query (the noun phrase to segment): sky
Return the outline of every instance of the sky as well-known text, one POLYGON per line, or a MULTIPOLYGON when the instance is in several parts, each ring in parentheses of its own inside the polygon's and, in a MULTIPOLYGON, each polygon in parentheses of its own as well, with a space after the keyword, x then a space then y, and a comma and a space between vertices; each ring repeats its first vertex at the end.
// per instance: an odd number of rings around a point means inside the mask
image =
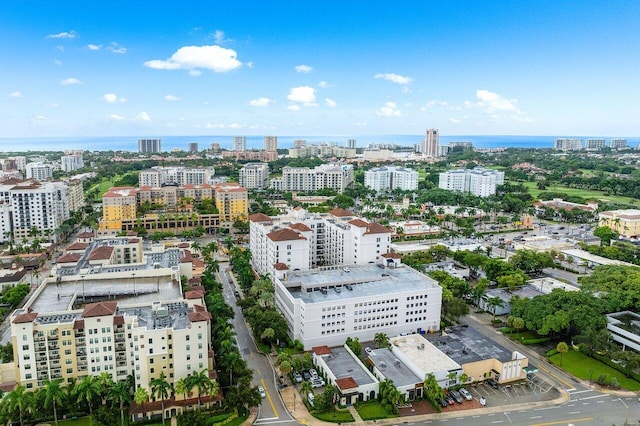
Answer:
POLYGON ((0 137, 156 136, 165 135, 361 135, 424 134, 426 128, 438 128, 441 135, 551 135, 638 136, 640 60, 640 1, 625 1, 465 1, 459 0, 353 1, 263 1, 71 0, 2 0, 0 8, 0 137))

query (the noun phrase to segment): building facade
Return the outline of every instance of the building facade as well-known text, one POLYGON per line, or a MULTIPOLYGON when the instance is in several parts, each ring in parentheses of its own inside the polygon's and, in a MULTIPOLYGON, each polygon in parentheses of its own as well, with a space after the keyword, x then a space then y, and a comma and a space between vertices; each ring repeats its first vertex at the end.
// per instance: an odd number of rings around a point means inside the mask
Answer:
POLYGON ((265 136, 264 139, 264 150, 267 151, 277 151, 277 136, 265 136))
POLYGON ((583 147, 583 143, 582 139, 578 138, 556 138, 554 141, 554 150, 566 151, 581 150, 583 147))
POLYGON ((269 171, 268 163, 248 163, 243 166, 239 173, 239 184, 249 190, 264 189, 268 187, 269 171))
POLYGON ((610 141, 610 145, 611 149, 621 150, 627 148, 627 140, 625 139, 611 139, 610 141))
POLYGON ((236 151, 245 151, 246 149, 246 137, 244 136, 234 136, 233 139, 233 150, 236 151))
POLYGON ((365 171, 364 186, 378 192, 383 191, 390 191, 396 189, 405 190, 416 190, 418 187, 418 171, 402 167, 392 166, 379 167, 365 171))
POLYGON ((439 155, 439 133, 438 129, 428 129, 426 132, 425 138, 422 144, 422 154, 427 158, 437 158, 439 155))
POLYGON ((161 143, 161 139, 138 139, 138 153, 158 153, 162 152, 161 143))
POLYGON ((39 162, 32 162, 26 164, 26 179, 34 179, 40 181, 45 181, 53 178, 53 166, 50 164, 39 162))
POLYGON ((220 222, 233 222, 237 220, 244 221, 248 219, 248 190, 236 183, 229 182, 227 183, 221 183, 215 186, 214 195, 216 208, 218 209, 220 222))
POLYGON ((600 212, 598 215, 599 220, 597 225, 600 227, 606 226, 620 235, 629 238, 634 238, 640 236, 640 210, 634 209, 624 209, 620 210, 616 210, 600 212))
POLYGON ((99 232, 102 234, 114 234, 121 231, 123 220, 127 220, 136 219, 137 213, 137 198, 136 189, 132 187, 111 187, 102 197, 102 219, 99 225, 99 232))
POLYGON ((439 174, 439 188, 451 191, 469 192, 477 196, 486 197, 495 194, 497 185, 504 185, 504 172, 477 167, 473 169, 453 170, 445 172, 439 174))
POLYGON ((585 149, 588 151, 597 151, 601 150, 606 147, 606 143, 605 139, 600 139, 590 138, 585 140, 585 149))
POLYGON ((282 190, 286 192, 299 191, 310 192, 326 188, 333 189, 341 193, 349 186, 353 183, 353 166, 341 164, 323 164, 312 169, 307 167, 293 167, 285 166, 282 170, 282 190))
POLYGON ((66 155, 62 156, 60 161, 61 165, 61 169, 66 172, 71 172, 82 168, 84 165, 82 153, 76 154, 66 155))

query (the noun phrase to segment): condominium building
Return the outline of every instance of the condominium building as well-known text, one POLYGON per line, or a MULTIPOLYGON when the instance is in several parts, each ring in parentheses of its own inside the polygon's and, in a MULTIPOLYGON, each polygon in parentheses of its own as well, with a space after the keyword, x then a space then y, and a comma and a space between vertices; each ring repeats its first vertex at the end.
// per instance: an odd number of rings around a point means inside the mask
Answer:
POLYGON ((32 162, 26 164, 26 179, 35 179, 39 181, 44 181, 53 178, 53 168, 51 164, 44 163, 40 162, 32 162))
POLYGON ((267 151, 277 151, 277 144, 278 146, 277 140, 277 136, 265 136, 264 139, 264 150, 267 151))
POLYGON ((599 219, 598 226, 601 227, 606 226, 620 235, 625 237, 634 238, 640 236, 640 210, 634 209, 624 209, 620 210, 616 210, 600 212, 598 215, 599 219))
POLYGON ((139 153, 159 153, 162 151, 161 146, 161 139, 138 139, 138 149, 139 153))
POLYGON ((376 162, 377 161, 389 161, 393 159, 394 151, 389 149, 375 148, 368 148, 363 150, 363 159, 366 161, 376 162))
POLYGON ((209 183, 216 172, 213 167, 201 168, 173 167, 165 167, 157 166, 149 169, 141 171, 139 175, 139 186, 159 187, 165 184, 176 184, 180 186, 187 185, 200 185, 209 183))
POLYGON ((585 145, 585 149, 588 151, 598 151, 606 147, 606 143, 605 139, 601 139, 589 138, 590 139, 586 139, 585 145))
POLYGON ((320 145, 313 145, 296 147, 289 149, 289 158, 326 157, 351 158, 356 158, 356 148, 335 146, 335 145, 322 144, 320 145))
POLYGON ((44 235, 48 235, 52 242, 56 240, 56 231, 65 220, 69 218, 68 187, 61 182, 22 182, 10 188, 9 193, 11 200, 12 225, 13 239, 18 240, 31 237, 30 232, 33 228, 38 229, 44 235))
POLYGON ((306 270, 314 267, 330 265, 363 265, 381 261, 390 250, 391 230, 377 223, 370 223, 357 217, 352 213, 343 209, 335 209, 328 213, 316 213, 312 214, 301 208, 297 208, 287 214, 274 217, 258 214, 250 216, 250 246, 253 266, 259 274, 280 275, 291 270, 306 270))
POLYGON ((625 139, 611 139, 610 141, 610 145, 611 149, 615 149, 619 150, 628 148, 627 147, 627 140, 625 139))
POLYGON ((243 166, 239 173, 239 181, 240 185, 250 190, 263 189, 268 188, 269 168, 267 163, 248 163, 243 166))
POLYGON ((442 289, 435 280, 404 265, 393 261, 349 267, 332 267, 303 271, 292 271, 274 279, 276 305, 282 312, 288 324, 291 338, 299 340, 307 350, 320 345, 334 346, 341 344, 348 338, 357 338, 361 341, 372 341, 377 333, 384 333, 390 336, 402 333, 439 330, 442 295, 442 289))
POLYGON ((305 147, 306 145, 306 140, 302 139, 295 139, 293 143, 293 148, 298 148, 305 147))
POLYGON ((474 195, 484 197, 492 195, 496 193, 496 186, 504 184, 504 172, 477 167, 470 170, 452 170, 439 174, 439 188, 452 191, 469 192, 474 195))
POLYGON ((428 158, 437 158, 439 155, 439 133, 438 129, 428 129, 426 132, 425 138, 422 144, 422 149, 421 151, 423 155, 428 158))
POLYGON ((61 165, 61 169, 66 172, 71 172, 79 169, 85 166, 84 165, 82 153, 78 153, 80 154, 76 154, 66 155, 62 156, 60 161, 61 165))
POLYGON ((128 219, 135 219, 137 214, 137 200, 136 189, 132 187, 111 187, 102 197, 102 219, 99 225, 99 232, 102 234, 113 234, 121 231, 122 227, 122 221, 128 219))
POLYGON ((578 138, 556 138, 554 141, 554 149, 564 151, 581 150, 583 147, 583 143, 582 139, 578 138))
POLYGON ((246 137, 244 136, 234 136, 233 139, 233 150, 236 151, 245 151, 246 149, 246 137))
POLYGON ((291 167, 287 166, 282 169, 282 190, 286 192, 297 191, 302 191, 309 192, 327 188, 333 189, 341 193, 349 186, 353 183, 353 166, 341 164, 323 164, 312 169, 307 167, 291 167))
POLYGON ((188 144, 188 151, 192 153, 196 153, 199 151, 199 147, 197 142, 192 142, 188 144))
POLYGON ((346 142, 345 147, 351 149, 355 149, 356 147, 356 139, 347 139, 346 142))
POLYGON ((71 179, 64 182, 68 189, 68 204, 70 212, 75 212, 79 210, 85 206, 85 202, 82 181, 78 179, 71 179))
POLYGON ((214 190, 215 202, 216 207, 219 213, 220 222, 232 222, 236 220, 244 221, 248 219, 248 190, 236 183, 228 182, 216 185, 214 190))
POLYGON ((253 150, 248 151, 222 151, 222 158, 225 159, 245 160, 252 161, 269 162, 274 161, 278 159, 278 155, 277 151, 253 150))
POLYGON ((364 186, 378 192, 383 191, 388 191, 396 189, 405 190, 416 190, 418 187, 418 173, 416 170, 395 166, 385 166, 378 168, 370 169, 365 172, 364 182, 364 186))

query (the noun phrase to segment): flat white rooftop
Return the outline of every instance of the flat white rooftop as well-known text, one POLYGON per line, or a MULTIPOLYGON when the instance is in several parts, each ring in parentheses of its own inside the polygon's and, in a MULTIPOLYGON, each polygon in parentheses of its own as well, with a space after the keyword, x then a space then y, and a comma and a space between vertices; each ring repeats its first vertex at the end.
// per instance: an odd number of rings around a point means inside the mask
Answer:
POLYGON ((453 371, 460 370, 461 366, 421 335, 417 334, 395 337, 390 339, 390 343, 406 356, 418 369, 426 374, 439 371, 453 371))

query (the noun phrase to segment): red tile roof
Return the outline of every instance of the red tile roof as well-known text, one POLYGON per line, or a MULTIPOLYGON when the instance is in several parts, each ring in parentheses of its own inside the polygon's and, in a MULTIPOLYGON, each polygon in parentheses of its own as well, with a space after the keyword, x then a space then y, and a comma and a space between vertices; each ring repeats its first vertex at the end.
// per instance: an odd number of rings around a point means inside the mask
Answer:
POLYGON ((65 253, 64 255, 59 258, 58 258, 57 262, 58 264, 63 263, 76 263, 82 258, 82 254, 72 253, 65 253))
POLYGON ((374 223, 369 224, 367 231, 366 230, 365 235, 369 234, 390 233, 392 233, 390 229, 380 224, 374 222, 374 223))
POLYGON ((90 238, 94 237, 94 232, 88 231, 86 231, 79 234, 78 234, 76 238, 90 238))
POLYGON ((105 260, 110 258, 113 253, 115 247, 111 246, 101 246, 94 249, 89 256, 88 260, 105 260))
POLYGON ((347 378, 336 379, 335 383, 338 388, 342 391, 344 391, 354 389, 358 387, 358 385, 356 381, 351 377, 347 377, 347 378))
MULTIPOLYGON (((130 415, 148 413, 154 412, 162 410, 162 400, 151 401, 141 404, 136 404, 135 402, 131 402, 130 415)), ((184 407, 193 405, 197 407, 198 401, 197 395, 193 398, 189 398, 180 400, 176 400, 174 396, 164 401, 164 405, 165 409, 169 409, 172 407, 184 407)), ((202 395, 200 399, 201 404, 220 401, 224 400, 221 389, 219 393, 216 397, 206 395, 202 395)))
POLYGON ((285 264, 280 262, 272 264, 276 270, 284 271, 282 270, 287 270, 290 268, 285 264))
POLYGON ((305 237, 294 231, 288 228, 284 228, 276 231, 271 232, 266 236, 271 240, 276 242, 281 241, 289 241, 302 239, 306 239, 305 237))
POLYGON ((115 325, 123 325, 124 323, 124 316, 120 315, 116 315, 118 316, 114 316, 113 323, 115 325))
POLYGON ((302 223, 295 223, 288 226, 292 229, 294 229, 302 232, 306 232, 311 231, 311 228, 310 228, 306 225, 302 223))
POLYGON ((76 329, 84 329, 84 320, 82 319, 76 319, 74 322, 73 328, 76 329))
POLYGON ((116 310, 117 302, 113 301, 107 302, 100 302, 86 305, 81 316, 85 318, 93 317, 113 315, 116 310))
POLYGON ((249 216, 249 220, 252 222, 270 222, 273 220, 268 215, 261 213, 257 213, 249 216))
POLYGON ((383 257, 391 259, 402 259, 402 255, 398 254, 394 252, 390 252, 388 253, 382 254, 382 258, 383 257))
POLYGON ((189 300, 198 299, 204 297, 204 290, 197 289, 193 289, 185 293, 185 299, 189 300))
POLYGON ((193 312, 188 314, 189 320, 192 322, 196 322, 207 321, 211 320, 211 314, 208 312, 193 312))
POLYGON ((89 243, 84 243, 76 242, 67 247, 67 250, 73 251, 76 250, 85 250, 89 245, 89 243))
POLYGON ((29 312, 27 313, 21 314, 17 316, 16 317, 13 321, 14 324, 27 323, 33 322, 37 317, 39 313, 33 312, 29 312))
POLYGON ((327 355, 331 353, 329 346, 323 345, 325 346, 321 346, 313 347, 312 350, 316 355, 327 355))
POLYGON ((336 217, 345 217, 352 216, 355 214, 354 213, 349 211, 342 208, 337 208, 330 211, 328 212, 332 215, 336 217))
POLYGON ((367 228, 369 225, 370 224, 360 219, 355 219, 348 222, 348 223, 353 225, 357 227, 363 228, 367 228))

